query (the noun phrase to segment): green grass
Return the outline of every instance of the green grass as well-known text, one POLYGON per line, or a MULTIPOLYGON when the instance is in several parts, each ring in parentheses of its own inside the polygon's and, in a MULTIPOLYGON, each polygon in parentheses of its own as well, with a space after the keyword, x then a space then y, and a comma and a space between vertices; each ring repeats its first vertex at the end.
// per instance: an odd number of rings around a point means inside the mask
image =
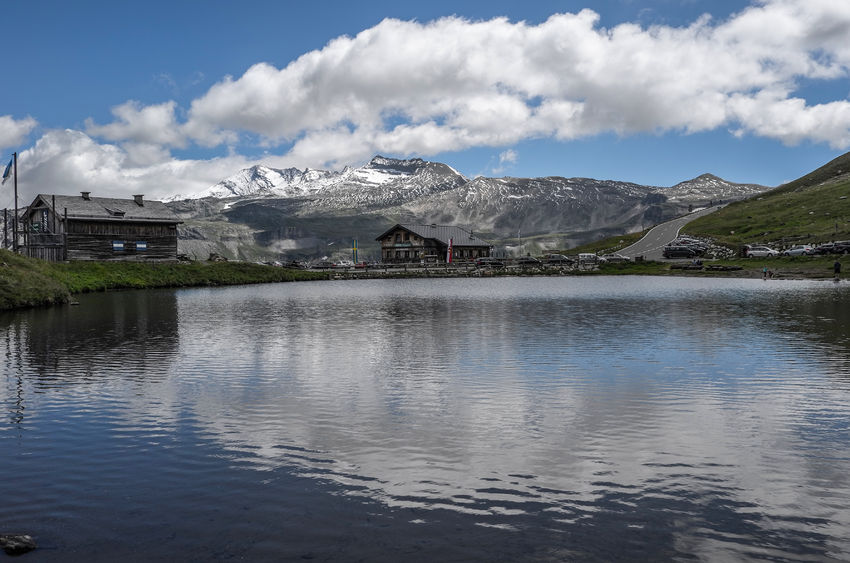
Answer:
POLYGON ((230 285, 325 279, 327 274, 289 269, 242 262, 141 263, 125 262, 85 262, 51 263, 19 256, 4 250, 0 250, 0 310, 67 302, 72 294, 115 289, 122 289, 230 285))
POLYGON ((683 227, 682 232, 690 235, 710 237, 719 243, 735 248, 748 243, 762 243, 782 246, 850 239, 850 155, 844 155, 808 175, 753 198, 733 203, 715 212, 697 219, 683 227))
POLYGON ((0 250, 0 310, 64 303, 69 299, 70 293, 66 286, 52 277, 50 267, 48 263, 19 256, 6 250, 0 250))

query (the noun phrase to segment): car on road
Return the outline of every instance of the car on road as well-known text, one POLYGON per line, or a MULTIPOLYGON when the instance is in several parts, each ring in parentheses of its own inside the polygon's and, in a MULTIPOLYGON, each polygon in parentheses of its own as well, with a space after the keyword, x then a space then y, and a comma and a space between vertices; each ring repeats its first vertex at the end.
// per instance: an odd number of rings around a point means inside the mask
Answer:
POLYGON ((664 258, 692 258, 697 255, 697 251, 689 246, 677 245, 668 245, 663 248, 662 254, 664 258))
POLYGON ((782 252, 782 256, 797 256, 810 255, 814 254, 814 248, 809 245, 796 245, 782 252))
POLYGON ((747 245, 745 248, 746 253, 745 256, 749 258, 767 258, 779 256, 780 253, 778 251, 766 246, 762 245, 747 245))

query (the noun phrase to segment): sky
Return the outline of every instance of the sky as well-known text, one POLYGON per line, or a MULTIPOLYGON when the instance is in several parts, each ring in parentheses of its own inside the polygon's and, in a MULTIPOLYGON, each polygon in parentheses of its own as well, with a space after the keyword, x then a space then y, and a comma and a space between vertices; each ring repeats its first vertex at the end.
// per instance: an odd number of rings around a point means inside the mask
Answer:
MULTIPOLYGON (((196 193, 249 166, 337 169, 366 163, 375 155, 445 162, 467 176, 588 177, 667 187, 708 172, 732 181, 773 186, 798 178, 850 149, 850 0, 588 0, 375 2, 323 2, 190 0, 133 2, 28 0, 3 4, 0 43, 4 53, 0 86, 0 160, 4 166, 17 151, 20 200, 25 204, 37 193, 165 196, 196 193)), ((13 206, 9 181, 0 190, 0 206, 13 206)))

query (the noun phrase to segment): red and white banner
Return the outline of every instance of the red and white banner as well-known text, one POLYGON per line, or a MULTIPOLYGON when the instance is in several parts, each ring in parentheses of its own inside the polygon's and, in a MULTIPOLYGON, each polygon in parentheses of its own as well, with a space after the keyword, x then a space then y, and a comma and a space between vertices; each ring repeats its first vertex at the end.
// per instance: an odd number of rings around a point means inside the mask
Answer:
POLYGON ((449 240, 447 254, 447 258, 446 262, 448 263, 452 263, 453 247, 453 238, 450 238, 449 240))

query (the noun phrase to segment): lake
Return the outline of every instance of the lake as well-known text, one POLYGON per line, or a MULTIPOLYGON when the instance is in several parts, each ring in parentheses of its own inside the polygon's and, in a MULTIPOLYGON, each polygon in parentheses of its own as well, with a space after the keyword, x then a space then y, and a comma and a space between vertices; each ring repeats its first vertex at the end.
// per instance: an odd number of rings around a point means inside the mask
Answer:
POLYGON ((384 280, 300 283, 83 295, 79 305, 0 314, 0 399, 4 415, 0 425, 0 533, 32 533, 40 546, 26 561, 121 561, 300 560, 347 561, 780 560, 850 560, 850 283, 598 276, 536 278, 384 280))

